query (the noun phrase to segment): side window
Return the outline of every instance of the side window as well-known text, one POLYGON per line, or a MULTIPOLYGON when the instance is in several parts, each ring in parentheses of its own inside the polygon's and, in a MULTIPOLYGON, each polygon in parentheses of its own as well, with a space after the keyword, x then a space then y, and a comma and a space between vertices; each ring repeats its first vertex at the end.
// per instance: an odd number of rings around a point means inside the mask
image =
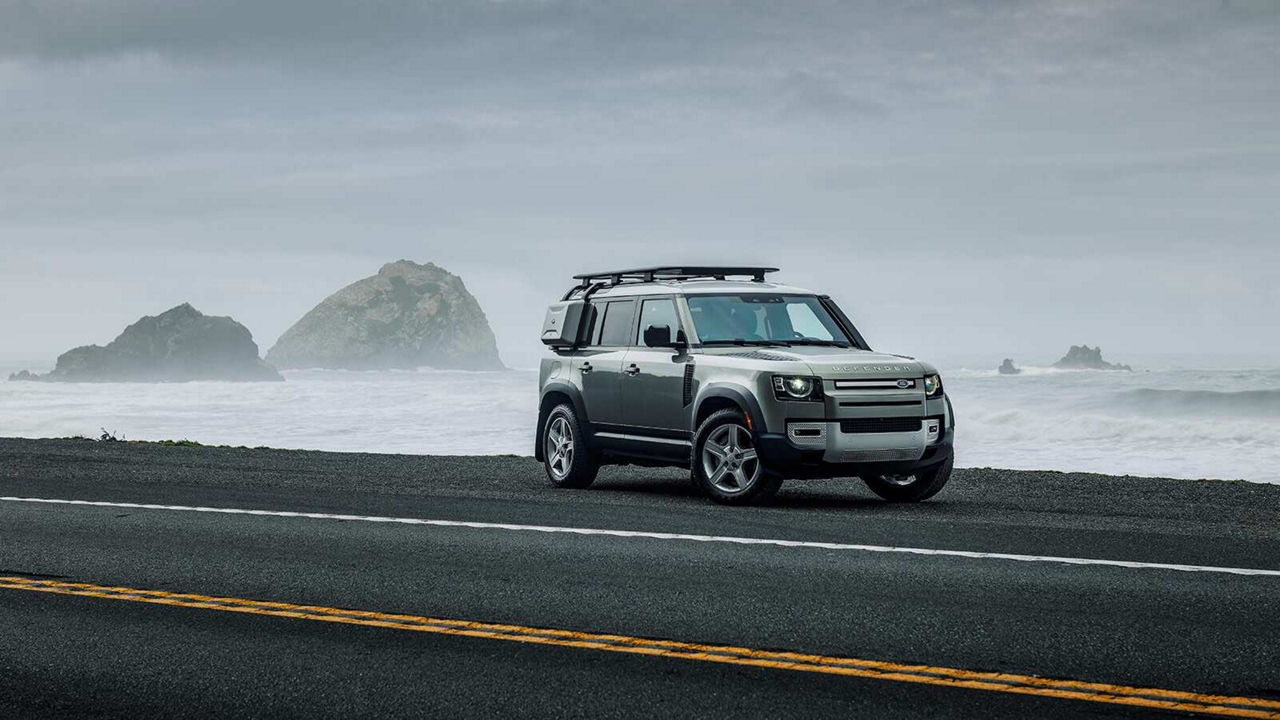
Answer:
POLYGON ((584 310, 586 316, 581 328, 578 343, 584 345, 597 345, 599 324, 599 318, 603 305, 594 303, 588 305, 584 310))
POLYGON ((604 313, 601 335, 598 344, 602 346, 627 346, 630 342, 635 303, 634 299, 623 301, 613 301, 608 303, 604 313))
POLYGON ((788 303, 786 307, 793 331, 801 338, 828 341, 833 341, 835 337, 818 316, 810 305, 803 303, 788 303))
POLYGON ((670 329, 673 340, 680 328, 674 301, 668 298, 644 299, 641 305, 641 315, 637 338, 633 345, 644 346, 643 338, 645 329, 652 325, 667 325, 670 329))

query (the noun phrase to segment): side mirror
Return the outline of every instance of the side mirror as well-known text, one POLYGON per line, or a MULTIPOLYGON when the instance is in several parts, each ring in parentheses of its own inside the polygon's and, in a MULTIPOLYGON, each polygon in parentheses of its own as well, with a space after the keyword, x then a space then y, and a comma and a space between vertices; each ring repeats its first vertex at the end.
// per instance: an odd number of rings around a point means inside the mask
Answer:
POLYGON ((646 327, 643 334, 644 344, 648 347, 680 348, 687 344, 682 331, 673 340, 670 326, 665 324, 654 324, 646 327))

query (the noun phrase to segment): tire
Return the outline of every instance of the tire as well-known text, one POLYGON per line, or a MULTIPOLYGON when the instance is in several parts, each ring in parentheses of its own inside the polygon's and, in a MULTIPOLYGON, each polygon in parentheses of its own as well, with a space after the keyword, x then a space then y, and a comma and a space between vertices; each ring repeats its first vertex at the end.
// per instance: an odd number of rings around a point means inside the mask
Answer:
POLYGON ((866 476, 862 478, 866 485, 882 499, 892 502, 918 502, 926 500, 937 494, 949 480, 953 467, 953 457, 921 474, 904 476, 866 476))
POLYGON ((561 404, 551 410, 543 426, 540 440, 543 449, 544 467, 549 480, 554 486, 564 488, 585 488, 591 485, 598 473, 599 465, 586 440, 586 436, 572 406, 568 404, 561 404))
POLYGON ((701 423, 694 435, 691 458, 692 473, 695 484, 716 503, 734 505, 744 505, 763 501, 773 496, 782 485, 782 478, 767 468, 757 454, 754 438, 742 413, 734 409, 725 409, 714 413, 701 423))

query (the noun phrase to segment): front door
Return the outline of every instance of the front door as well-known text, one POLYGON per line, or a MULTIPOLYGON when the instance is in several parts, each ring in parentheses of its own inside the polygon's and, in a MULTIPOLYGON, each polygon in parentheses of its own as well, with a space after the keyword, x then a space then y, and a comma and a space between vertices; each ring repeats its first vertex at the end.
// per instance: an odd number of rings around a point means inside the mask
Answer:
POLYGON ((620 422, 669 436, 678 435, 687 439, 688 421, 683 398, 684 373, 686 365, 691 359, 687 352, 675 350, 669 347, 648 347, 644 342, 645 328, 656 325, 664 325, 670 328, 670 335, 674 340, 681 328, 674 300, 670 297, 644 298, 640 306, 640 316, 632 346, 623 361, 623 374, 621 380, 621 404, 626 418, 620 422))

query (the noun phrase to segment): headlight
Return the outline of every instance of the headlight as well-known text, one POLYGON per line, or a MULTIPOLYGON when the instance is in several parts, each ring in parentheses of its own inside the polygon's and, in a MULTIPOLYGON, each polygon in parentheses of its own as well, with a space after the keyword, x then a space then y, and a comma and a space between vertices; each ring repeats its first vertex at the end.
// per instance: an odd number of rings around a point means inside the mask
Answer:
POLYGON ((822 387, 820 378, 805 376, 773 376, 773 385, 776 398, 783 400, 822 400, 822 387))
POLYGON ((940 397, 943 392, 943 386, 940 376, 935 374, 924 377, 924 387, 927 397, 940 397))

